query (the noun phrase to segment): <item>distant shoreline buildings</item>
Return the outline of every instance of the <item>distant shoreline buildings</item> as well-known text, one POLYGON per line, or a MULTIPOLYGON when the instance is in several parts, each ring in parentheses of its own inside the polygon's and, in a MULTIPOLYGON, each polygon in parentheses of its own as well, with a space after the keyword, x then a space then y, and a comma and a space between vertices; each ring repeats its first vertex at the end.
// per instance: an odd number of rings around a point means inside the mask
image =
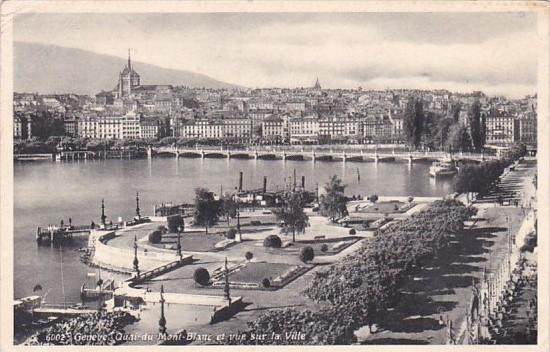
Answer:
POLYGON ((133 66, 129 51, 127 65, 120 71, 115 89, 100 92, 94 97, 73 94, 47 95, 14 93, 14 139, 29 139, 34 136, 45 137, 43 119, 49 119, 57 123, 54 135, 107 140, 126 140, 139 139, 156 140, 167 137, 188 141, 222 140, 226 143, 287 144, 360 143, 402 143, 406 141, 404 119, 409 100, 414 97, 420 100, 425 113, 469 127, 469 111, 474 103, 479 103, 483 126, 484 144, 504 147, 518 141, 536 147, 537 130, 536 117, 537 100, 535 95, 513 100, 500 97, 489 97, 482 93, 458 94, 443 90, 424 90, 390 89, 379 91, 356 89, 322 89, 318 77, 311 88, 285 89, 281 88, 259 89, 213 89, 166 85, 143 85, 139 74, 133 66))

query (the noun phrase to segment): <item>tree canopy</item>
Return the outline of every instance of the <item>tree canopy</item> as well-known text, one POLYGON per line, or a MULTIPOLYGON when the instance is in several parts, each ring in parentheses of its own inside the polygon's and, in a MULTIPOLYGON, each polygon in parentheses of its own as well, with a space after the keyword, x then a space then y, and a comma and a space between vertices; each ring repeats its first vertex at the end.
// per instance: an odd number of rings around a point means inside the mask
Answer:
POLYGON ((303 208, 304 206, 304 201, 301 192, 288 192, 283 198, 283 205, 273 211, 278 220, 282 222, 281 226, 282 230, 285 234, 292 233, 292 241, 295 242, 295 238, 296 232, 305 232, 305 229, 308 225, 309 218, 305 213, 303 208))
POLYGON ((329 180, 324 186, 325 194, 321 195, 320 200, 320 213, 324 216, 326 216, 333 220, 337 217, 343 216, 346 212, 346 204, 347 200, 344 194, 345 189, 346 185, 343 184, 341 179, 336 176, 338 175, 333 175, 329 180))
POLYGON ((208 232, 208 228, 214 225, 218 221, 220 210, 219 202, 214 199, 214 194, 207 189, 199 187, 195 189, 195 207, 194 220, 195 224, 205 226, 207 234, 208 232))

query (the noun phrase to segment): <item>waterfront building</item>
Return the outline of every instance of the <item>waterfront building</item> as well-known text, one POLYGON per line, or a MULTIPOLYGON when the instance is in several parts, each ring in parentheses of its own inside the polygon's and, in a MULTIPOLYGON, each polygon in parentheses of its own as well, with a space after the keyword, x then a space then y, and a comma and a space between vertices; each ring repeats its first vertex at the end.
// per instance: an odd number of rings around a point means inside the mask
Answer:
POLYGON ((140 137, 140 116, 134 112, 130 112, 125 115, 119 116, 108 115, 104 116, 88 115, 79 119, 77 125, 77 132, 79 137, 86 138, 111 139, 135 139, 140 137))
POLYGON ((523 117, 518 119, 519 127, 519 141, 527 145, 537 145, 537 121, 536 117, 523 117))
POLYGON ((490 116, 485 119, 486 129, 486 144, 490 145, 501 146, 509 145, 519 140, 520 135, 519 132, 519 120, 511 116, 490 116))
POLYGON ((246 143, 251 141, 252 135, 252 120, 245 118, 226 118, 222 120, 223 122, 223 128, 224 138, 233 140, 237 141, 241 143, 246 143))
POLYGON ((374 117, 370 117, 363 121, 363 136, 366 141, 371 142, 384 143, 391 142, 393 134, 393 127, 391 122, 389 118, 385 118, 382 116, 378 116, 374 117))
POLYGON ((265 119, 262 123, 262 137, 267 140, 276 141, 274 140, 280 141, 284 140, 285 132, 284 123, 283 119, 278 116, 274 115, 265 119))
POLYGON ((142 118, 140 122, 139 123, 139 134, 140 138, 145 139, 158 139, 159 135, 160 124, 159 119, 155 118, 151 119, 147 118, 142 118))
POLYGON ((183 121, 183 123, 177 126, 178 131, 176 131, 176 135, 183 138, 188 138, 203 139, 207 138, 216 139, 220 139, 224 137, 224 125, 222 121, 218 120, 199 119, 197 120, 189 120, 183 121))
POLYGON ((97 136, 98 130, 96 116, 87 115, 82 117, 78 120, 77 125, 78 136, 82 138, 98 138, 97 136))
POLYGON ((16 139, 22 138, 23 128, 22 124, 22 120, 20 114, 16 113, 14 114, 13 129, 13 138, 16 139))
POLYGON ((389 115, 388 113, 389 120, 392 126, 392 130, 391 132, 392 136, 392 140, 397 141, 401 141, 404 139, 403 126, 404 117, 403 115, 403 111, 398 109, 389 109, 389 115))
POLYGON ((64 127, 65 135, 71 137, 77 137, 78 135, 78 124, 77 120, 73 117, 74 118, 67 118, 63 121, 64 125, 64 127))
POLYGON ((362 125, 358 119, 350 118, 346 116, 338 116, 330 115, 319 119, 319 138, 321 142, 333 141, 342 142, 349 140, 352 137, 360 137, 362 134, 362 125))
POLYGON ((289 128, 290 142, 302 144, 303 143, 318 143, 319 131, 319 123, 318 119, 314 116, 309 116, 303 117, 289 119, 289 128))

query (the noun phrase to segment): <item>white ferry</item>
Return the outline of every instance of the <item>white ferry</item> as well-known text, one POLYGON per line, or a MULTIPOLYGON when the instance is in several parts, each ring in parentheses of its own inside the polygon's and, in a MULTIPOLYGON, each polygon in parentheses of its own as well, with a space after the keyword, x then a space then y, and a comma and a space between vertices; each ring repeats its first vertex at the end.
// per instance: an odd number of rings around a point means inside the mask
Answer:
POLYGON ((429 169, 429 173, 431 177, 450 176, 452 176, 456 174, 458 170, 453 160, 449 158, 450 159, 445 159, 441 161, 437 161, 433 163, 429 169))

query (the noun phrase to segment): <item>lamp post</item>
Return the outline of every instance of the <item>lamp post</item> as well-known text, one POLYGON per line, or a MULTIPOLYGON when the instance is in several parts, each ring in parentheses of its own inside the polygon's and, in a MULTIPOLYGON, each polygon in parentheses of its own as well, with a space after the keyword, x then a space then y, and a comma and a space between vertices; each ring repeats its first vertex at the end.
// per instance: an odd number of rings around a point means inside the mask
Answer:
POLYGON ((237 194, 234 194, 233 198, 236 205, 236 209, 237 225, 237 231, 239 236, 239 240, 242 240, 241 232, 240 217, 240 203, 237 197, 237 194))
POLYGON ((101 224, 102 224, 104 228, 105 226, 106 217, 105 212, 105 208, 104 199, 102 199, 101 206, 101 224))
POLYGON ((224 288, 224 297, 227 301, 228 299, 228 304, 230 307, 231 303, 230 288, 229 284, 228 273, 228 264, 227 257, 225 257, 224 272, 225 283, 224 288))
POLYGON ((164 296, 164 292, 163 285, 161 285, 160 295, 160 299, 159 302, 161 305, 161 315, 159 321, 159 333, 161 334, 165 334, 166 332, 166 320, 164 312, 164 305, 165 301, 164 296))
POLYGON ((139 262, 137 255, 137 247, 138 249, 137 242, 137 236, 135 236, 134 239, 134 253, 133 268, 136 273, 136 277, 138 278, 140 277, 139 262))
POLYGON ((139 220, 141 217, 140 213, 139 198, 139 192, 136 192, 136 215, 139 220))
POLYGON ((178 227, 177 238, 177 254, 179 257, 181 262, 182 259, 181 244, 180 238, 181 232, 183 232, 184 228, 183 227, 184 225, 178 227))

